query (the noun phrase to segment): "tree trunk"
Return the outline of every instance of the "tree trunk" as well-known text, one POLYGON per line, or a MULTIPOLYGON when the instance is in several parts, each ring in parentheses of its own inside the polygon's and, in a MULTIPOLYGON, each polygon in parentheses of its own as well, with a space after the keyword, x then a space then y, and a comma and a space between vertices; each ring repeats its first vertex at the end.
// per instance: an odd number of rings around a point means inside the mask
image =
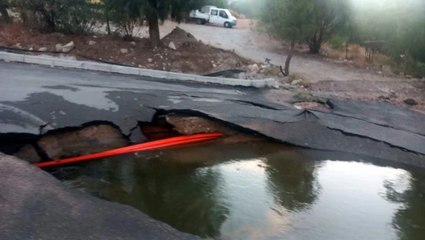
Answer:
POLYGON ((348 60, 348 55, 349 49, 348 45, 349 47, 348 41, 345 41, 345 59, 348 60))
POLYGON ((287 57, 285 62, 285 66, 284 70, 288 77, 289 73, 289 69, 291 60, 294 54, 295 42, 296 41, 291 41, 291 46, 290 51, 287 57))
POLYGON ((321 45, 321 41, 317 39, 313 38, 313 40, 312 38, 310 42, 309 40, 309 52, 312 54, 318 54, 320 53, 321 45))
MULTIPOLYGON (((42 30, 46 32, 54 32, 56 31, 56 27, 54 14, 53 11, 48 11, 44 9, 40 9, 39 11, 42 16, 43 20, 43 21, 41 24, 42 30)), ((29 19, 30 21, 32 20, 30 19, 29 19)))
POLYGON ((291 41, 291 47, 285 62, 284 71, 283 69, 283 72, 281 68, 282 73, 284 76, 288 76, 289 74, 290 63, 292 58, 294 54, 295 45, 295 41, 291 41))
POLYGON ((109 16, 108 9, 105 13, 106 21, 106 26, 107 34, 110 35, 111 35, 110 21, 109 16))
POLYGON ((149 28, 149 34, 151 43, 153 47, 159 47, 160 45, 160 41, 159 22, 158 15, 156 11, 152 11, 154 12, 147 14, 147 20, 149 28))
POLYGON ((7 23, 8 22, 10 22, 10 17, 8 13, 7 8, 9 6, 4 5, 0 5, 0 12, 1 16, 0 20, 1 20, 7 23))

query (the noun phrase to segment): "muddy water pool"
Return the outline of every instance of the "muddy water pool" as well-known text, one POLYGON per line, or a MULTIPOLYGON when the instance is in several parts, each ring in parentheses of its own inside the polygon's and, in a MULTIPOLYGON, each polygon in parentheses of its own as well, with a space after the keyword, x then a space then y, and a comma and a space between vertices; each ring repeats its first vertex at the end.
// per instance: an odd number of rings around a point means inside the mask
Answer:
POLYGON ((257 142, 238 144, 219 144, 211 142, 186 147, 150 152, 99 160, 57 170, 52 173, 58 177, 69 187, 83 191, 104 199, 132 206, 154 218, 167 223, 178 230, 195 234, 204 238, 221 239, 425 239, 425 172, 419 169, 396 166, 355 155, 299 149, 268 142, 257 142))

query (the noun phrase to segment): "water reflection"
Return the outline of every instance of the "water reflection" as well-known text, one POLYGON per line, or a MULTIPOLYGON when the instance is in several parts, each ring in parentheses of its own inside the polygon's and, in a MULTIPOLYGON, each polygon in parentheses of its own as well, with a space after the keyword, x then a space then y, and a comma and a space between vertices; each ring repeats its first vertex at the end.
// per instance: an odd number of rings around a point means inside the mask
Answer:
MULTIPOLYGON (((246 143, 246 144, 233 144, 214 147, 209 144, 201 144, 193 148, 176 148, 172 150, 147 152, 131 158, 123 157, 85 164, 76 176, 71 176, 67 182, 71 186, 91 193, 102 198, 130 205, 139 209, 154 218, 159 219, 182 231, 189 232, 204 237, 215 237, 220 236, 223 223, 234 215, 230 214, 230 210, 236 211, 235 202, 243 202, 251 196, 260 196, 248 191, 246 184, 249 184, 258 177, 264 178, 263 183, 259 185, 258 190, 263 191, 265 183, 264 169, 257 166, 257 163, 251 164, 247 161, 241 162, 237 160, 264 155, 274 152, 279 145, 271 144, 246 143), (252 179, 246 177, 249 166, 251 172, 259 169, 252 179), (242 199, 237 200, 233 197, 239 195, 242 199), (238 186, 245 188, 239 190, 238 186), (243 173, 238 175, 237 171, 243 173)), ((284 146, 280 149, 289 149, 284 146)), ((261 161, 255 160, 259 165, 261 161)), ((230 225, 235 224, 227 221, 230 225)))
POLYGON ((319 186, 316 180, 315 173, 315 167, 316 163, 314 161, 308 160, 301 154, 297 152, 287 152, 283 153, 279 153, 269 157, 267 163, 267 173, 269 180, 270 188, 280 205, 281 205, 286 209, 290 211, 299 211, 307 207, 313 203, 317 197, 319 186))
POLYGON ((220 190, 222 184, 221 173, 213 169, 203 169, 195 172, 193 168, 183 168, 175 166, 163 167, 159 161, 130 161, 123 158, 116 161, 104 161, 81 173, 79 187, 93 193, 99 197, 136 207, 152 217, 164 221, 182 231, 194 233, 201 236, 218 236, 221 224, 226 218, 228 211, 220 190), (93 174, 93 169, 105 169, 102 173, 93 174))
POLYGON ((398 231, 399 239, 422 239, 425 235, 425 228, 424 224, 425 220, 425 178, 423 174, 413 173, 401 175, 394 181, 387 181, 384 185, 386 188, 386 195, 387 199, 394 202, 404 204, 395 214, 392 222, 394 226, 398 231))
MULTIPOLYGON (((136 157, 125 157, 83 164, 75 175, 69 175, 65 182, 71 186, 106 199, 134 206, 152 217, 163 221, 180 230, 201 236, 224 239, 423 239, 425 222, 424 174, 414 170, 410 171, 388 167, 381 167, 360 162, 334 161, 313 161, 306 157, 312 153, 275 144, 259 142, 227 145, 201 144, 192 148, 181 148, 157 152, 144 153, 136 157)), ((319 157, 325 160, 327 154, 322 152, 319 157)))

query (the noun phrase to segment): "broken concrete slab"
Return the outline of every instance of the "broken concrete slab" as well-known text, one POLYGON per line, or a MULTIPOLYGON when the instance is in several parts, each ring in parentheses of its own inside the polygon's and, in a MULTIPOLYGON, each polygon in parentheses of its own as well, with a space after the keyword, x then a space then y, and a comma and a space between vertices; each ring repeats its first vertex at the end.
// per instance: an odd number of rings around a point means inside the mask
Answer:
POLYGON ((2 179, 0 183, 0 239, 18 240, 23 239, 41 239, 45 240, 54 239, 74 240, 81 239, 161 239, 200 239, 195 236, 180 232, 165 224, 151 218, 131 207, 99 199, 66 187, 56 179, 47 173, 42 171, 26 162, 0 153, 0 175, 2 179))

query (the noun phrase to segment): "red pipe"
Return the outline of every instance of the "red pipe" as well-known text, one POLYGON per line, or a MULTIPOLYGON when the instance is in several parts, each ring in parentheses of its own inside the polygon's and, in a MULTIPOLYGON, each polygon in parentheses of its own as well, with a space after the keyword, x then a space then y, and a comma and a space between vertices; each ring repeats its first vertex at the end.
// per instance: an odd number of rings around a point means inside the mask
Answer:
POLYGON ((55 160, 46 162, 35 163, 35 165, 41 168, 56 166, 80 162, 93 160, 99 158, 103 158, 118 155, 148 150, 164 148, 168 147, 181 145, 185 144, 210 140, 223 136, 223 133, 205 133, 203 134, 198 134, 168 138, 134 145, 115 149, 110 150, 102 152, 64 159, 55 160))

